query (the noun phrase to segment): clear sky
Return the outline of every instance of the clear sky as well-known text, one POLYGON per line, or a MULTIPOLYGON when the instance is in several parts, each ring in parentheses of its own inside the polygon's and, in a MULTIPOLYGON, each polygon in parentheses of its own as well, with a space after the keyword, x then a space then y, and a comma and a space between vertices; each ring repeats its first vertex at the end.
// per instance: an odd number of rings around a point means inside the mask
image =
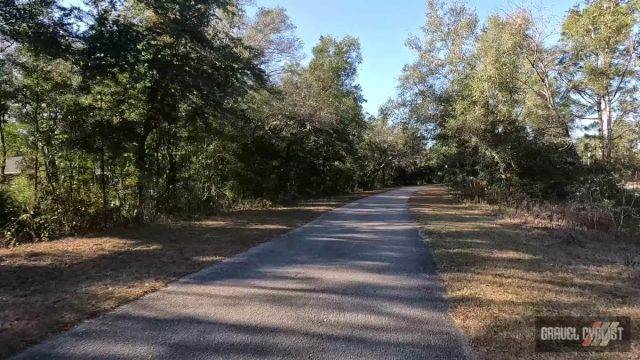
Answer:
MULTIPOLYGON (((413 57, 404 44, 410 34, 417 33, 425 18, 425 0, 256 0, 257 6, 271 7, 278 6, 285 8, 297 28, 297 34, 304 40, 305 51, 308 55, 322 34, 338 36, 350 35, 360 38, 364 61, 360 70, 360 80, 367 103, 365 107, 369 113, 376 114, 380 105, 395 94, 397 79, 404 65, 412 61, 413 57)), ((579 0, 534 0, 534 13, 544 13, 559 23, 565 13, 579 0)), ((467 4, 476 9, 482 20, 494 12, 503 12, 525 3, 505 0, 470 0, 467 4)))

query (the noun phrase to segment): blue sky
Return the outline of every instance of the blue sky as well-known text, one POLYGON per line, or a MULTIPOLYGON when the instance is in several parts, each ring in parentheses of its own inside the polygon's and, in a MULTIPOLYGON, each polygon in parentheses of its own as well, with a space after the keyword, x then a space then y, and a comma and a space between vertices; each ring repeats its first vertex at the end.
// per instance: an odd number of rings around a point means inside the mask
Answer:
MULTIPOLYGON (((364 61, 360 70, 360 82, 366 100, 365 109, 372 114, 376 114, 380 105, 395 94, 397 79, 404 65, 412 61, 413 56, 404 45, 406 40, 411 33, 417 33, 424 20, 425 14, 425 0, 419 0, 255 0, 258 6, 272 7, 277 6, 285 8, 297 28, 297 33, 304 42, 305 51, 308 55, 322 34, 338 36, 350 35, 360 38, 364 61)), ((565 13, 575 4, 578 0, 538 0, 533 8, 535 13, 543 13, 559 23, 565 13)), ((506 11, 524 3, 502 0, 470 0, 467 4, 476 9, 482 20, 492 13, 506 11)))

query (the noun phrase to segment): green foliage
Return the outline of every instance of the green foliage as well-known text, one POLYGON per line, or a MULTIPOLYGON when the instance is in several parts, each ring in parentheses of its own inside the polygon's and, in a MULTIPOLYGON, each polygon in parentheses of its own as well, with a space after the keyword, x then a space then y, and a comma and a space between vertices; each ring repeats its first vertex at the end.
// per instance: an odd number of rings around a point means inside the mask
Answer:
POLYGON ((23 209, 32 208, 36 205, 36 196, 35 194, 32 180, 30 180, 28 176, 22 175, 13 180, 6 186, 7 192, 13 201, 16 205, 23 209))
POLYGON ((361 90, 356 81, 358 67, 362 61, 359 42, 354 38, 321 37, 307 66, 300 65, 301 42, 294 34, 295 27, 283 9, 262 8, 251 18, 238 2, 229 0, 189 1, 89 1, 84 8, 67 7, 63 1, 9 2, 0 12, 0 41, 13 44, 3 49, 0 65, 0 129, 6 154, 23 156, 22 174, 8 183, 9 194, 21 213, 8 225, 7 236, 14 243, 39 240, 130 221, 151 221, 159 216, 194 216, 236 206, 353 190, 357 187, 392 183, 418 166, 410 155, 423 149, 415 132, 389 126, 390 135, 383 140, 394 148, 395 158, 390 174, 381 182, 370 183, 363 166, 376 151, 373 130, 364 119, 361 90), (363 145, 367 136, 371 145, 363 145))
POLYGON ((389 120, 385 116, 371 121, 365 135, 361 148, 359 168, 361 186, 365 188, 379 188, 399 184, 411 184, 422 180, 421 171, 424 167, 424 162, 426 157, 424 139, 416 127, 406 124, 389 124, 389 120))
POLYGON ((570 54, 574 61, 582 63, 584 70, 576 74, 581 76, 576 80, 588 91, 593 91, 597 93, 604 93, 610 90, 612 80, 625 76, 628 70, 625 58, 631 55, 626 53, 634 26, 634 12, 637 5, 635 1, 624 2, 617 0, 599 0, 590 2, 587 6, 573 9, 565 20, 562 27, 564 40, 569 43, 570 54), (589 36, 585 36, 588 32, 589 36))
POLYGON ((550 46, 543 30, 545 24, 525 10, 520 9, 507 14, 490 16, 482 30, 475 28, 477 16, 462 4, 447 5, 436 0, 428 2, 428 12, 422 36, 410 38, 410 47, 417 52, 418 60, 405 68, 401 81, 399 104, 407 120, 421 127, 429 137, 428 163, 437 179, 451 184, 463 197, 515 205, 532 200, 541 201, 546 199, 571 201, 578 206, 592 206, 614 218, 636 205, 625 193, 623 179, 633 178, 638 165, 637 107, 629 96, 638 93, 633 79, 637 71, 630 52, 630 45, 638 26, 637 1, 590 1, 570 12, 563 26, 563 40, 556 46, 550 46), (586 118, 597 118, 593 128, 600 128, 597 136, 588 135, 576 142, 571 133, 586 118))
POLYGON ((45 214, 40 214, 28 212, 21 215, 8 225, 4 235, 6 236, 8 246, 14 246, 25 243, 39 241, 48 241, 51 237, 61 233, 62 230, 57 227, 59 221, 55 215, 45 214))
POLYGON ((356 39, 349 37, 340 40, 324 36, 313 50, 314 55, 308 66, 290 67, 284 74, 280 84, 275 84, 270 91, 254 92, 249 99, 252 106, 249 116, 251 125, 239 137, 244 139, 239 154, 242 167, 240 171, 240 187, 246 189, 246 193, 253 196, 289 199, 296 197, 353 190, 357 185, 357 167, 358 147, 366 127, 362 109, 362 98, 359 87, 355 82, 361 57, 359 44, 356 39))
POLYGON ((622 199, 623 193, 624 182, 622 178, 616 174, 614 170, 607 166, 596 164, 586 170, 584 175, 580 177, 580 181, 574 186, 572 193, 573 201, 580 203, 587 203, 592 204, 597 203, 612 206, 622 199))
POLYGON ((636 1, 593 0, 573 10, 564 22, 562 43, 549 47, 536 19, 524 9, 490 18, 481 30, 477 15, 463 4, 429 0, 427 17, 421 35, 412 37, 407 45, 419 55, 401 77, 399 97, 382 108, 379 115, 366 120, 362 105, 364 101, 357 78, 362 56, 358 39, 321 36, 308 64, 301 64, 301 43, 285 10, 261 8, 251 17, 237 0, 92 1, 82 8, 68 7, 64 1, 7 1, 0 10, 0 154, 3 163, 7 156, 23 156, 21 176, 3 179, 3 209, 14 221, 6 221, 9 238, 16 242, 42 239, 130 221, 150 221, 159 216, 195 216, 245 204, 292 200, 298 197, 421 182, 429 178, 450 182, 465 196, 493 201, 573 198, 577 204, 588 200, 615 209, 630 207, 620 185, 640 172, 638 107, 635 103, 637 69, 628 45, 638 34, 636 1), (576 142, 571 135, 582 119, 595 116, 597 134, 576 142))
POLYGON ((636 78, 638 73, 635 45, 638 35, 638 15, 639 5, 638 1, 598 0, 586 2, 584 6, 576 7, 570 12, 562 26, 563 43, 565 55, 560 59, 565 65, 565 72, 574 103, 574 110, 578 117, 584 118, 593 117, 597 119, 598 133, 597 137, 600 143, 600 158, 611 163, 617 149, 617 133, 619 124, 625 122, 627 117, 637 109, 636 95, 638 90, 636 78))
POLYGON ((5 187, 0 187, 0 229, 2 229, 7 225, 13 221, 18 214, 19 210, 17 206, 14 201, 5 187))
POLYGON ((61 56, 70 51, 70 32, 68 18, 73 10, 60 6, 56 1, 48 0, 29 0, 25 1, 5 0, 0 8, 0 39, 1 43, 16 41, 29 50, 42 54, 61 56))

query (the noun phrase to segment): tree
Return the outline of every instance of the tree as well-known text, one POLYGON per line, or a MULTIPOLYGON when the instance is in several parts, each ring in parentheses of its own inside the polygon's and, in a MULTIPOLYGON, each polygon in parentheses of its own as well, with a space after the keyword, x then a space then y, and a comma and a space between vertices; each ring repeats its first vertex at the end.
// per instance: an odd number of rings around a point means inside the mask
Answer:
POLYGON ((48 55, 54 57, 58 57, 68 54, 71 50, 71 40, 70 17, 74 9, 61 6, 56 0, 29 0, 25 1, 3 0, 0 10, 0 44, 2 52, 17 44, 34 52, 48 55))
POLYGON ((299 80, 291 79, 285 80, 284 85, 285 90, 293 101, 290 105, 297 113, 302 128, 312 130, 307 141, 307 155, 312 157, 309 162, 318 164, 309 170, 317 175, 316 180, 310 184, 310 188, 318 188, 325 192, 329 192, 348 188, 354 186, 354 159, 364 126, 361 89, 357 81, 357 71, 362 59, 359 41, 351 36, 339 40, 324 35, 313 49, 313 58, 299 80))
POLYGON ((425 144, 418 128, 409 124, 397 123, 392 123, 388 115, 383 112, 377 117, 370 120, 361 145, 360 162, 360 180, 363 187, 368 188, 379 188, 401 183, 411 183, 416 180, 415 175, 423 165, 425 160, 425 144))
POLYGON ((301 52, 302 46, 302 42, 295 34, 295 27, 283 8, 259 8, 254 18, 245 20, 240 29, 242 39, 244 43, 257 51, 257 55, 258 63, 270 78, 279 80, 288 67, 299 63, 302 57, 301 52))
POLYGON ((13 98, 13 89, 12 76, 8 73, 11 71, 8 66, 8 64, 4 57, 0 57, 0 184, 5 182, 5 171, 8 151, 7 144, 6 128, 8 121, 8 115, 13 98))
POLYGON ((25 49, 16 55, 15 63, 21 75, 16 86, 19 90, 19 100, 20 106, 16 116, 18 120, 25 125, 29 155, 28 163, 33 173, 34 191, 37 200, 41 196, 58 196, 60 174, 58 161, 62 151, 65 140, 70 134, 67 130, 66 125, 72 113, 69 109, 77 97, 76 88, 78 79, 76 70, 71 63, 62 59, 53 59, 35 54, 25 49))
POLYGON ((571 75, 571 88, 578 114, 585 119, 595 113, 599 128, 599 134, 601 141, 601 158, 610 162, 615 145, 615 127, 618 119, 622 119, 627 115, 622 104, 631 100, 632 95, 636 92, 635 80, 637 73, 635 41, 637 37, 637 17, 638 5, 636 1, 605 0, 588 1, 584 6, 573 9, 563 24, 563 40, 567 48, 565 60, 571 75))
POLYGON ((478 17, 474 12, 462 3, 447 4, 440 0, 428 0, 426 21, 419 36, 411 36, 407 42, 407 46, 416 54, 417 60, 413 63, 405 66, 400 81, 399 104, 406 109, 406 120, 420 124, 433 130, 447 118, 450 107, 449 101, 457 91, 457 85, 465 75, 467 70, 471 65, 471 58, 477 35, 478 17))
POLYGON ((431 138, 432 157, 447 179, 463 187, 478 189, 515 189, 537 196, 548 196, 569 184, 579 161, 570 135, 571 119, 565 95, 558 79, 558 69, 553 65, 555 52, 545 46, 529 12, 520 10, 502 16, 492 15, 482 31, 476 32, 477 16, 459 3, 446 6, 431 0, 423 37, 410 40, 410 47, 417 50, 419 60, 406 68, 402 78, 399 104, 411 122, 422 124, 431 138))
POLYGON ((252 109, 251 122, 245 129, 242 157, 245 188, 253 187, 257 195, 274 194, 290 198, 301 195, 342 191, 355 187, 357 180, 355 161, 365 125, 362 107, 362 95, 357 81, 357 70, 361 60, 359 43, 355 38, 347 37, 341 40, 323 36, 313 51, 314 55, 308 66, 292 66, 283 74, 281 84, 274 84, 272 91, 253 93, 251 99, 252 109))
POLYGON ((195 120, 196 113, 202 121, 215 121, 233 106, 248 90, 251 85, 261 81, 262 75, 246 52, 240 51, 243 46, 237 38, 216 28, 220 13, 225 11, 231 2, 222 0, 210 0, 188 3, 177 1, 153 1, 131 2, 131 14, 121 15, 126 26, 134 26, 138 41, 133 48, 133 53, 128 55, 134 59, 132 68, 126 67, 128 79, 141 86, 136 91, 140 91, 142 102, 140 112, 127 119, 129 128, 134 129, 135 156, 138 173, 138 212, 140 218, 144 218, 145 204, 153 184, 148 154, 149 140, 154 141, 158 147, 153 161, 158 164, 161 156, 165 167, 164 185, 160 197, 165 197, 165 203, 170 204, 169 198, 175 195, 179 166, 176 162, 176 146, 182 129, 188 129, 189 121, 195 120))

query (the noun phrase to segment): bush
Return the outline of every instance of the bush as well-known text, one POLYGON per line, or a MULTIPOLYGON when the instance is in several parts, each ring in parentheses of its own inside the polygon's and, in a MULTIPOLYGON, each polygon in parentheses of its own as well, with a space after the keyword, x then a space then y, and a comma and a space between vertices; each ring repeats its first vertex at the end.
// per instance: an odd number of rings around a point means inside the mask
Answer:
POLYGON ((0 187, 0 229, 2 229, 6 226, 17 217, 18 213, 17 207, 13 199, 5 188, 0 187))
MULTIPOLYGON (((568 229, 593 230, 605 233, 636 237, 640 226, 640 192, 625 189, 622 179, 615 170, 602 166, 594 166, 586 169, 580 175, 577 182, 565 188, 562 183, 557 186, 556 196, 547 197, 548 190, 529 183, 515 182, 498 186, 492 185, 481 187, 480 191, 468 182, 459 182, 467 189, 472 189, 474 193, 480 193, 484 201, 503 205, 510 209, 508 217, 516 220, 547 227, 555 227, 568 229), (566 197, 563 193, 566 188, 566 197)), ((550 185, 549 189, 555 187, 550 185)))
POLYGON ((579 204, 581 209, 590 209, 588 215, 582 210, 582 219, 576 219, 576 221, 581 222, 585 220, 591 226, 609 228, 612 226, 606 223, 613 222, 615 227, 620 228, 628 228, 640 220, 640 194, 636 192, 625 189, 622 177, 618 176, 619 172, 603 167, 590 169, 590 173, 583 177, 581 183, 575 186, 573 189, 572 203, 579 204))
POLYGON ((36 208, 17 207, 23 211, 17 212, 12 220, 4 227, 5 245, 13 246, 31 242, 48 241, 57 237, 76 234, 80 232, 101 227, 104 219, 110 224, 118 221, 117 211, 110 210, 104 215, 100 207, 90 201, 79 199, 72 203, 46 198, 42 198, 36 208), (106 214, 106 219, 102 218, 106 214))
POLYGON ((34 187, 27 175, 23 175, 18 177, 10 182, 7 187, 6 191, 9 195, 13 201, 15 206, 20 209, 27 208, 32 208, 35 204, 35 200, 36 196, 34 191, 34 187))
POLYGON ((621 201, 624 194, 624 182, 621 177, 612 172, 604 173, 597 172, 590 173, 582 177, 578 183, 571 188, 572 197, 572 201, 584 204, 603 204, 612 205, 621 201))
POLYGON ((44 216, 30 212, 20 216, 8 226, 5 234, 9 246, 13 246, 25 243, 39 241, 48 241, 51 237, 56 235, 59 231, 56 226, 57 220, 49 216, 44 216))

